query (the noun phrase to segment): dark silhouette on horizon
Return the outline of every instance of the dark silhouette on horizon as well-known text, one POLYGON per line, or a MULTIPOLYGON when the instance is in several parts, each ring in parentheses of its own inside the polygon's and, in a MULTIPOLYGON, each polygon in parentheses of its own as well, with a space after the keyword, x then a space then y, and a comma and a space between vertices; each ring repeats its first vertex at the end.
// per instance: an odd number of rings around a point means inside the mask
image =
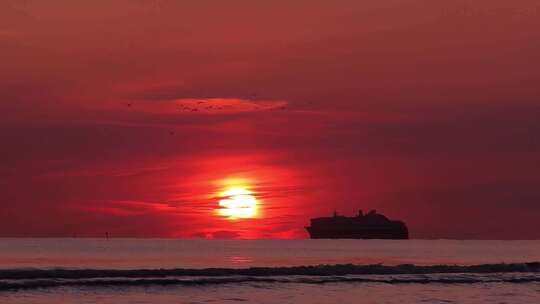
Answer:
POLYGON ((374 210, 364 215, 361 209, 356 217, 350 217, 340 216, 335 211, 333 217, 324 217, 311 219, 311 226, 305 227, 312 239, 409 239, 408 229, 405 223, 400 221, 389 220, 386 216, 379 214, 374 210))

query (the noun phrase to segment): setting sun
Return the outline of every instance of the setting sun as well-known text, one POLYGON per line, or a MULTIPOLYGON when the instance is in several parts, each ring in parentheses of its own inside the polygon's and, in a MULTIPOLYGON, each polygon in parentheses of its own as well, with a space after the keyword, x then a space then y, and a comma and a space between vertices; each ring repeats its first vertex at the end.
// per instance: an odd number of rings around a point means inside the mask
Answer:
POLYGON ((252 218, 256 217, 257 213, 257 202, 256 198, 252 195, 251 191, 241 187, 236 187, 225 190, 220 197, 222 198, 219 202, 219 207, 218 212, 220 216, 228 217, 230 219, 248 218, 252 218))

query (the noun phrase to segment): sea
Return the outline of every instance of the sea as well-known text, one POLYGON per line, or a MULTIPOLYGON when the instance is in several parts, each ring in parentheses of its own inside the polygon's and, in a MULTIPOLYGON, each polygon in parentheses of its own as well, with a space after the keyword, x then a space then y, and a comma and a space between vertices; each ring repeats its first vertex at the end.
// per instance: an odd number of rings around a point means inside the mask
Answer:
POLYGON ((63 303, 91 304, 196 303, 533 303, 540 304, 540 241, 380 240, 188 240, 166 239, 30 239, 0 238, 0 304, 63 303))

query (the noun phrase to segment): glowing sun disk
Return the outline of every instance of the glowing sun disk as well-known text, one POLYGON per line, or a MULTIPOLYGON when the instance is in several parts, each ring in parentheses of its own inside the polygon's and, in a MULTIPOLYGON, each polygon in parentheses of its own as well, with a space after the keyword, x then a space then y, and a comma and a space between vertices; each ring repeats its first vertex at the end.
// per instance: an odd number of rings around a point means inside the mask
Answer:
POLYGON ((223 192, 222 195, 223 199, 219 200, 219 207, 218 211, 219 215, 226 217, 230 219, 247 218, 254 218, 257 214, 257 201, 255 197, 251 193, 251 192, 243 188, 232 188, 223 192))

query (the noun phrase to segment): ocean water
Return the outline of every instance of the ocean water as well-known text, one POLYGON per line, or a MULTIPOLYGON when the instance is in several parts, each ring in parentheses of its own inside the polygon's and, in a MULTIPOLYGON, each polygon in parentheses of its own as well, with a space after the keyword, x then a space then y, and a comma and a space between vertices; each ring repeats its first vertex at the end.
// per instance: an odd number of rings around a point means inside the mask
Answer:
POLYGON ((274 240, 230 241, 137 239, 0 239, 0 303, 235 303, 239 302, 254 303, 540 303, 540 241, 367 240, 274 240))

